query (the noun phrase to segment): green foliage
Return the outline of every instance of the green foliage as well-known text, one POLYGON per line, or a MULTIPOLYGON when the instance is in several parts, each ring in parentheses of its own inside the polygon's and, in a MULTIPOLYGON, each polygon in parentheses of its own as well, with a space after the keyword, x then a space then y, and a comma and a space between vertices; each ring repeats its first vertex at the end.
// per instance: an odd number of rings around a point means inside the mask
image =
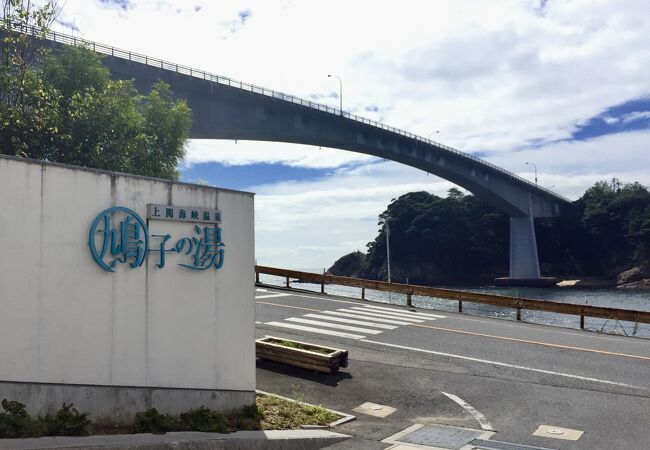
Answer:
POLYGON ((264 412, 262 408, 255 403, 244 406, 241 411, 241 415, 246 418, 251 419, 257 421, 261 421, 264 417, 264 412))
MULTIPOLYGON (((67 46, 55 53, 39 46, 39 41, 17 32, 4 21, 2 30, 5 37, 0 44, 0 139, 0 152, 10 154, 71 164, 170 179, 178 179, 177 167, 184 154, 184 147, 190 128, 191 112, 185 101, 175 100, 169 86, 163 82, 157 82, 146 96, 138 93, 131 80, 111 80, 109 70, 102 65, 100 57, 88 48, 67 46)), ((47 21, 30 20, 44 34, 49 25, 47 21)), ((22 25, 28 24, 21 14, 14 14, 14 21, 22 25)), ((55 8, 46 6, 40 14, 54 14, 55 8)))
MULTIPOLYGON (((379 217, 380 230, 376 239, 368 244, 368 251, 360 269, 356 269, 355 276, 373 279, 386 279, 386 222, 390 228, 391 264, 393 280, 427 284, 491 281, 494 277, 507 275, 509 240, 508 217, 480 199, 452 188, 445 199, 423 192, 408 193, 393 201, 379 217)), ((650 267, 650 192, 639 183, 623 184, 615 178, 611 183, 602 181, 589 188, 579 200, 563 208, 562 216, 552 219, 536 219, 536 230, 542 272, 551 275, 612 276, 636 266, 650 267)))
POLYGON ((63 403, 62 408, 57 411, 54 416, 46 416, 43 420, 47 435, 54 436, 81 436, 90 434, 93 430, 92 422, 89 418, 87 413, 81 413, 71 404, 63 403))
POLYGON ((11 438, 47 436, 80 436, 90 434, 93 430, 92 422, 89 418, 87 413, 81 413, 71 404, 65 404, 52 416, 39 417, 36 419, 32 419, 27 412, 24 405, 16 401, 7 401, 6 399, 2 401, 2 406, 5 411, 0 414, 0 438, 11 438))
POLYGON ((159 413, 155 407, 150 409, 136 414, 133 426, 134 433, 150 433, 159 434, 171 431, 181 431, 182 429, 180 422, 169 415, 159 413))
POLYGON ((18 438, 23 436, 26 432, 30 424, 30 418, 25 409, 25 405, 16 401, 10 401, 3 399, 1 403, 4 412, 0 413, 0 438, 18 438))
POLYGON ((508 250, 508 218, 480 199, 470 195, 464 195, 457 189, 451 188, 446 199, 424 192, 415 192, 404 195, 393 201, 379 217, 381 228, 375 241, 369 243, 367 256, 359 275, 365 278, 386 279, 386 222, 390 228, 391 266, 394 280, 402 282, 408 277, 411 283, 433 283, 489 278, 493 270, 506 270, 508 250))
POLYGON ((191 430, 195 430, 203 432, 230 433, 231 431, 226 417, 222 414, 214 410, 204 406, 200 407, 200 408, 181 414, 180 419, 191 430))

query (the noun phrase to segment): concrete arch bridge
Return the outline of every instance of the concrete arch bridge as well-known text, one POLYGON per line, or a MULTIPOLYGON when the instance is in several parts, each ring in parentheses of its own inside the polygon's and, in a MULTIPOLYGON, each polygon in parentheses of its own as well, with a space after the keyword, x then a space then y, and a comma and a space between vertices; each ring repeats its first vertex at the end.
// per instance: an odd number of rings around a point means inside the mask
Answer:
POLYGON ((540 279, 540 272, 533 218, 558 216, 569 200, 490 163, 442 144, 336 109, 272 90, 142 55, 58 33, 50 32, 47 39, 55 45, 82 45, 106 56, 103 60, 115 78, 134 79, 137 88, 147 90, 159 79, 170 84, 176 96, 186 99, 193 112, 193 121, 190 135, 192 139, 235 139, 284 142, 336 148, 367 154, 399 162, 425 171, 455 183, 491 203, 510 217, 510 249, 509 276, 513 279, 540 279))

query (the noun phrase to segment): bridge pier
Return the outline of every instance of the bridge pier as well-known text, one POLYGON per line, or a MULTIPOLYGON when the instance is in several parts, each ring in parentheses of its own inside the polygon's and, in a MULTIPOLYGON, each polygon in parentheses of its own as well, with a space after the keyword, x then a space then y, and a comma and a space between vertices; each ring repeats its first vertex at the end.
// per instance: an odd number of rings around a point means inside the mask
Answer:
POLYGON ((525 216, 515 217, 510 217, 510 248, 509 275, 510 279, 538 279, 541 277, 540 272, 533 216, 534 215, 530 214, 525 216))

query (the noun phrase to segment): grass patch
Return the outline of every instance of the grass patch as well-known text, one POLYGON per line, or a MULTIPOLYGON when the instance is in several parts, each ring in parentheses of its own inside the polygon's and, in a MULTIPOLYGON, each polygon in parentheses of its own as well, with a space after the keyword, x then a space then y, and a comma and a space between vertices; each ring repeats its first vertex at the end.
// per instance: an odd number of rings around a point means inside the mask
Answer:
POLYGON ((269 339, 268 342, 281 345, 286 347, 304 350, 315 352, 326 355, 332 352, 332 350, 321 347, 303 344, 291 341, 286 340, 274 339, 269 339))
POLYGON ((270 395, 257 394, 255 403, 244 407, 238 413, 225 415, 204 406, 175 416, 161 413, 154 408, 137 413, 133 423, 129 424, 92 423, 87 414, 79 412, 72 404, 63 406, 55 415, 35 418, 30 417, 23 404, 5 400, 1 403, 0 418, 0 438, 16 438, 50 436, 75 436, 93 434, 165 433, 171 431, 194 431, 226 433, 242 430, 279 430, 300 429, 302 425, 315 425, 326 426, 343 417, 320 406, 304 405, 270 395))
POLYGON ((334 413, 332 413, 320 406, 311 406, 303 405, 285 400, 274 396, 260 395, 256 395, 256 404, 261 411, 263 415, 261 422, 262 429, 296 429, 301 427, 301 425, 318 425, 325 426, 343 417, 334 413))

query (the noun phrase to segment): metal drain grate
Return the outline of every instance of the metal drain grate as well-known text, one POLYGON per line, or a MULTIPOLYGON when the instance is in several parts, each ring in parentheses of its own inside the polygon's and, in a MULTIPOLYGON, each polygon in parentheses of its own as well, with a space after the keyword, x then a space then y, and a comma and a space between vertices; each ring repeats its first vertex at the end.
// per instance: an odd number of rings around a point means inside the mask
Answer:
POLYGON ((479 439, 475 439, 468 444, 475 446, 476 449, 485 450, 557 450, 555 449, 545 448, 505 442, 479 439))
POLYGON ((445 426, 424 426, 399 438, 399 442, 440 447, 447 449, 460 449, 483 434, 482 431, 445 426))

